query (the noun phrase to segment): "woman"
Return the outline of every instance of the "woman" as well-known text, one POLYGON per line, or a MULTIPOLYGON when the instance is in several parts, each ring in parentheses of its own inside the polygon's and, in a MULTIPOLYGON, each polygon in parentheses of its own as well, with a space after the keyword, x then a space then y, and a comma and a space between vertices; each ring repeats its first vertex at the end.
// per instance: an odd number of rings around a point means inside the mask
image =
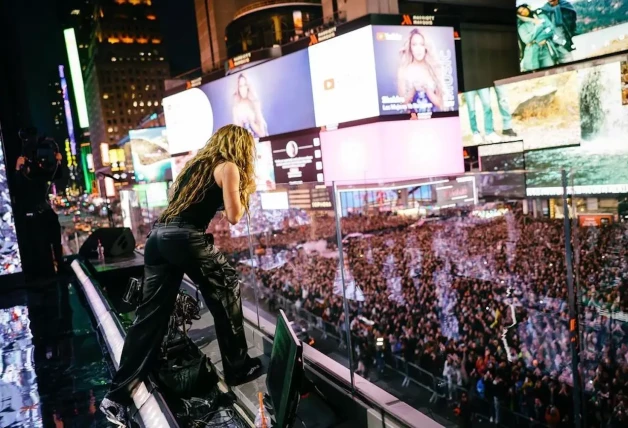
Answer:
POLYGON ((234 94, 233 111, 233 123, 245 128, 251 132, 255 138, 259 138, 268 136, 267 124, 263 116, 260 103, 256 96, 245 75, 241 73, 237 79, 237 88, 234 94))
POLYGON ((185 166, 173 185, 171 201, 147 237, 144 256, 145 262, 144 283, 142 303, 137 309, 135 322, 128 332, 122 354, 120 367, 113 379, 111 389, 101 404, 101 409, 110 421, 124 427, 127 419, 126 405, 131 404, 131 390, 153 369, 184 274, 197 284, 213 317, 225 372, 226 384, 237 385, 260 374, 261 360, 247 356, 247 345, 244 332, 242 306, 237 272, 213 244, 213 237, 203 233, 218 210, 223 210, 228 221, 235 226, 249 207, 249 196, 255 191, 254 172, 255 144, 252 135, 244 128, 231 124, 218 130, 207 143, 185 166))
POLYGON ((442 110, 444 106, 443 97, 442 67, 434 49, 428 45, 427 41, 418 28, 412 30, 401 52, 401 57, 398 72, 398 95, 404 98, 406 104, 417 104, 419 108, 415 106, 409 110, 416 113, 427 113, 442 110))
POLYGON ((561 58, 568 54, 567 50, 561 45, 564 42, 556 36, 555 28, 552 24, 541 11, 533 12, 527 4, 522 4, 517 9, 517 14, 518 22, 517 26, 519 38, 522 45, 520 51, 522 52, 521 67, 521 71, 529 71, 553 66, 559 63, 561 58), (561 44, 557 43, 559 40, 561 44))

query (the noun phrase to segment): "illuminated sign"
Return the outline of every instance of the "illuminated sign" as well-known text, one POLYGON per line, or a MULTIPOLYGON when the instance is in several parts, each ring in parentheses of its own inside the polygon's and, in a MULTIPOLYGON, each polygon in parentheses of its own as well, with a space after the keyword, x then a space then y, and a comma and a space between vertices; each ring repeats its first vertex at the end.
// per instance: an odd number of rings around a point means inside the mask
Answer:
POLYGON ((101 157, 101 161, 103 165, 109 165, 111 162, 109 154, 109 145, 106 143, 101 143, 100 146, 101 157))
POLYGON ((73 28, 64 30, 64 35, 70 68, 71 75, 74 91, 79 124, 81 128, 88 128, 89 124, 82 72, 80 62, 75 33, 73 28))
POLYGON ((331 28, 327 29, 316 34, 314 34, 310 35, 309 45, 311 46, 321 42, 327 40, 334 38, 337 34, 337 30, 336 26, 331 28))
POLYGON ((401 25, 418 26, 430 26, 434 25, 435 16, 431 15, 402 15, 401 25))
POLYGON ((250 52, 235 57, 229 60, 228 63, 228 68, 231 69, 251 62, 251 54, 250 52))

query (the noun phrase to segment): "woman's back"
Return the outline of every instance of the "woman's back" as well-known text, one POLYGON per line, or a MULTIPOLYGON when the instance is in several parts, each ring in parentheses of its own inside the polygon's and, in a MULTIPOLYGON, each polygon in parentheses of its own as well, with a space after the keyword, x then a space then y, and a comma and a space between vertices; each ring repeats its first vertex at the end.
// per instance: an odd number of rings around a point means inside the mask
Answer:
MULTIPOLYGON (((178 215, 182 220, 200 228, 206 228, 209 223, 218 211, 223 209, 223 195, 222 190, 213 178, 210 182, 204 183, 191 183, 191 185, 200 186, 204 186, 201 199, 197 202, 191 204, 178 215)), ((193 175, 194 169, 205 167, 198 163, 187 171, 187 177, 183 177, 179 189, 185 188, 189 184, 188 181, 193 175)), ((176 193, 172 195, 171 203, 178 203, 179 194, 176 193)))

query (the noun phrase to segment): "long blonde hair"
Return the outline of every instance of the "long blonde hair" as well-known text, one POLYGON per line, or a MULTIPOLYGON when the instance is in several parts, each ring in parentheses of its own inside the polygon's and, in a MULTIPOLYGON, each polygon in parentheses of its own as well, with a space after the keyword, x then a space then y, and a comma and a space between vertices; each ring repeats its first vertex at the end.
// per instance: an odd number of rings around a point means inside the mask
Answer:
POLYGON ((425 54, 424 60, 433 79, 439 94, 442 96, 444 86, 442 65, 435 48, 422 31, 416 28, 411 31, 400 52, 400 67, 406 69, 415 59, 411 50, 412 42, 413 37, 417 35, 421 36, 424 42, 425 54))
POLYGON ((249 209, 249 197, 255 190, 255 174, 254 170, 255 150, 255 142, 251 133, 244 128, 236 125, 226 125, 218 130, 209 140, 205 146, 185 165, 172 186, 170 203, 160 217, 160 222, 166 222, 178 216, 192 205, 202 200, 208 187, 206 183, 214 181, 213 174, 217 166, 225 162, 232 162, 237 166, 240 176, 240 200, 247 213, 249 209))

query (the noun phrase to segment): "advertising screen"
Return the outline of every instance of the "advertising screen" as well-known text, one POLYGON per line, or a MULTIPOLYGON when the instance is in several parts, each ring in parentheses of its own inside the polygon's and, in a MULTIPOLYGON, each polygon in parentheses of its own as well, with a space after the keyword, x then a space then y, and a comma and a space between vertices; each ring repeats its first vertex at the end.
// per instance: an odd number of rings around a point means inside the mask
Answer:
POLYGON ((324 182, 323 171, 322 154, 320 143, 319 132, 286 138, 274 138, 270 140, 274 169, 275 181, 279 184, 292 184, 296 185, 304 183, 315 182, 321 183, 324 182))
POLYGON ((131 130, 129 133, 133 165, 137 182, 143 182, 148 183, 168 181, 172 180, 172 164, 169 152, 165 127, 131 130))
POLYGON ((532 79, 466 92, 460 95, 460 119, 462 127, 463 146, 469 146, 523 140, 525 149, 529 150, 548 147, 580 144, 580 130, 579 87, 577 71, 564 73, 532 79))
POLYGON ((256 138, 260 138, 315 127, 311 84, 308 78, 310 66, 307 51, 299 51, 228 76, 200 87, 210 101, 213 108, 213 119, 214 131, 227 124, 235 124, 247 128, 256 138))
POLYGON ((524 172, 525 164, 523 145, 522 141, 481 146, 478 151, 479 155, 479 162, 481 171, 491 173, 479 176, 479 186, 481 197, 500 197, 525 198, 525 186, 526 176, 524 172))
POLYGON ((379 182, 383 180, 404 179, 450 175, 464 172, 464 166, 458 117, 450 117, 423 121, 419 120, 412 120, 381 122, 321 133, 321 141, 325 179, 328 184, 336 180, 341 185, 379 182))
POLYGON ((213 111, 211 103, 203 91, 198 88, 193 88, 168 97, 164 98, 163 103, 164 113, 169 142, 169 150, 172 155, 197 150, 204 146, 213 133, 214 125, 213 111))
POLYGON ((379 99, 379 111, 381 115, 408 113, 415 112, 418 116, 430 117, 432 113, 456 111, 458 107, 458 88, 454 29, 450 27, 382 26, 373 26, 374 51, 379 99))
POLYGON ((316 126, 322 126, 330 125, 378 116, 379 111, 373 42, 372 27, 368 26, 312 46, 308 47, 316 126))
POLYGON ((628 133, 628 107, 622 103, 621 62, 617 62, 579 70, 577 90, 579 92, 582 142, 578 147, 532 151, 525 154, 526 168, 543 171, 527 174, 527 194, 531 196, 556 195, 562 194, 560 170, 564 168, 571 171, 568 185, 573 185, 575 194, 619 193, 628 191, 628 145, 625 137, 628 133))
POLYGON ((627 50, 628 46, 628 0, 517 0, 517 27, 519 39, 520 66, 522 71, 529 71, 627 50))

